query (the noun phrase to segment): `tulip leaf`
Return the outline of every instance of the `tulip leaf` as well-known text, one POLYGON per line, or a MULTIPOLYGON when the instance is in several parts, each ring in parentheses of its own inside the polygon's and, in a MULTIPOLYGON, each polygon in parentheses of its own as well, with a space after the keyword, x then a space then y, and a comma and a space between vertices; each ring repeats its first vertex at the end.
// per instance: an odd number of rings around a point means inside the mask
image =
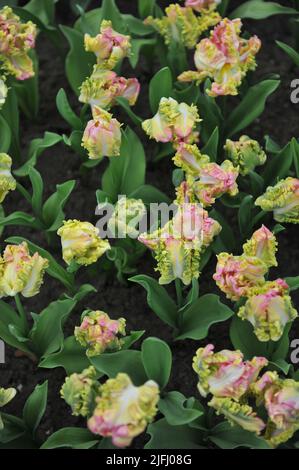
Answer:
POLYGON ((13 225, 28 226, 34 228, 39 228, 39 224, 37 222, 35 217, 25 213, 21 211, 16 211, 2 218, 0 218, 0 227, 13 225))
POLYGON ((201 438, 201 432, 186 425, 176 426, 170 425, 165 419, 161 419, 148 426, 147 432, 151 437, 150 441, 145 445, 145 449, 201 449, 204 447, 200 444, 201 438))
POLYGON ((90 361, 99 372, 108 376, 109 377, 113 378, 120 372, 128 374, 132 380, 135 385, 140 385, 144 383, 147 379, 146 373, 143 366, 141 352, 133 350, 122 350, 117 352, 111 353, 104 353, 98 356, 92 357, 91 356, 90 361))
POLYGON ((4 241, 8 243, 19 244, 25 241, 28 245, 31 255, 35 252, 38 252, 41 256, 49 261, 49 265, 46 271, 50 276, 60 281, 66 287, 71 291, 73 290, 74 281, 74 277, 63 268, 48 251, 42 248, 26 239, 22 237, 10 237, 4 241))
POLYGON ((71 27, 61 25, 60 28, 62 32, 67 39, 70 46, 70 50, 68 54, 65 62, 66 74, 69 82, 74 92, 78 95, 79 93, 79 89, 84 80, 91 75, 92 69, 95 62, 95 55, 89 52, 86 52, 84 48, 84 37, 82 33, 75 29, 69 28, 71 27))
POLYGON ((259 0, 250 0, 243 3, 233 11, 230 15, 231 18, 243 18, 256 19, 258 20, 267 18, 274 15, 287 14, 298 14, 298 12, 293 8, 283 6, 278 3, 274 2, 259 0))
POLYGON ((63 327, 66 321, 76 304, 75 299, 64 299, 51 302, 39 315, 34 316, 35 321, 30 336, 31 340, 33 344, 33 348, 38 357, 44 357, 60 350, 63 344, 64 337, 63 334, 63 327))
POLYGON ((290 289, 290 291, 294 291, 298 289, 299 289, 299 276, 294 276, 296 277, 289 277, 285 278, 285 280, 288 285, 290 289))
POLYGON ((228 319, 233 315, 233 311, 231 309, 221 302, 218 296, 214 294, 205 294, 190 305, 188 309, 184 311, 180 332, 176 339, 180 340, 188 338, 198 340, 205 338, 207 336, 209 329, 213 324, 226 321, 228 319))
POLYGON ((245 447, 253 449, 270 449, 270 447, 264 439, 249 431, 243 429, 239 426, 235 425, 232 426, 229 422, 223 422, 218 424, 212 429, 210 433, 209 438, 212 442, 222 449, 234 449, 240 447, 245 447))
POLYGON ((122 108, 123 108, 130 118, 135 125, 140 126, 142 122, 142 119, 133 112, 129 103, 127 99, 123 97, 117 97, 116 99, 116 103, 122 108))
POLYGON ((261 82, 249 88, 248 91, 238 106, 236 106, 227 119, 225 129, 225 135, 229 138, 251 124, 256 118, 260 116, 264 109, 267 98, 279 87, 280 80, 269 79, 261 82))
POLYGON ((129 280, 143 286, 147 293, 147 302, 149 306, 156 314, 160 319, 169 325, 175 328, 177 323, 177 307, 175 303, 168 294, 164 287, 163 287, 154 279, 146 275, 137 275, 129 279, 129 280))
POLYGON ((45 441, 41 447, 41 449, 71 448, 72 449, 89 449, 95 446, 99 442, 96 438, 96 436, 86 429, 82 428, 74 427, 66 427, 59 430, 55 432, 45 441))
POLYGON ((144 184, 146 161, 143 146, 137 136, 128 126, 124 132, 122 132, 122 140, 120 152, 120 156, 109 159, 109 165, 102 177, 102 190, 107 193, 113 202, 117 202, 118 195, 128 195, 144 184))
POLYGON ((190 423, 199 417, 203 415, 203 411, 194 407, 194 398, 192 401, 193 406, 189 406, 189 400, 181 393, 177 391, 171 391, 161 398, 159 402, 159 409, 166 419, 169 424, 173 426, 178 426, 190 423))
POLYGON ((101 20, 110 20, 112 23, 113 28, 117 31, 121 33, 127 33, 127 28, 122 16, 119 10, 116 5, 115 0, 104 0, 102 1, 101 12, 101 20))
POLYGON ((12 138, 11 130, 3 116, 0 115, 0 136, 1 148, 1 152, 6 153, 8 152, 11 144, 12 138))
POLYGON ((56 192, 51 195, 45 203, 43 207, 42 214, 43 220, 47 227, 49 231, 56 231, 60 227, 65 216, 63 209, 75 186, 76 182, 75 180, 70 180, 56 186, 56 192))
POLYGON ((244 238, 251 230, 252 224, 252 212, 254 205, 253 196, 251 195, 246 195, 243 199, 238 212, 238 220, 240 232, 244 238))
POLYGON ((32 167, 29 171, 29 176, 32 186, 32 191, 33 189, 31 204, 32 202, 32 208, 35 214, 38 215, 41 213, 42 202, 43 190, 43 180, 40 174, 36 169, 32 167))
POLYGON ((218 151, 219 135, 219 131, 218 127, 216 127, 210 136, 204 147, 200 150, 203 154, 207 154, 212 162, 216 162, 217 160, 218 151))
POLYGON ((157 112, 161 98, 167 98, 171 97, 172 93, 173 83, 172 75, 171 71, 169 67, 164 67, 157 72, 151 80, 149 86, 149 98, 151 110, 154 115, 157 112))
POLYGON ((153 186, 151 185, 142 185, 130 194, 130 198, 141 199, 147 206, 147 204, 156 203, 161 203, 163 202, 168 204, 171 202, 168 196, 167 196, 162 192, 153 186))
MULTIPOLYGON (((209 96, 204 92, 200 92, 196 103, 200 111, 200 115, 202 119, 201 128, 201 134, 203 142, 206 144, 209 140, 216 128, 222 126, 223 117, 220 109, 217 104, 215 99, 209 96)), ((206 84, 206 87, 210 86, 210 81, 208 80, 206 84)))
POLYGON ((167 384, 169 380, 172 366, 172 354, 170 349, 168 345, 163 341, 157 338, 149 337, 143 341, 141 350, 142 354, 142 360, 144 368, 149 379, 153 380, 158 383, 162 390, 167 384))
POLYGON ((59 112, 61 115, 72 128, 76 130, 80 130, 82 127, 82 123, 80 118, 75 114, 70 105, 65 91, 62 87, 57 94, 56 98, 56 102, 57 108, 59 112))
POLYGON ((74 373, 79 373, 90 365, 88 357, 87 359, 85 348, 82 347, 75 338, 74 336, 70 336, 64 340, 61 350, 46 357, 39 363, 39 367, 44 368, 50 369, 58 367, 63 367, 65 370, 67 375, 74 373))
MULTIPOLYGON (((98 8, 88 11, 84 12, 78 19, 74 25, 75 29, 84 34, 89 34, 92 36, 96 36, 99 32, 99 27, 101 23, 102 19, 102 8, 98 8)), ((78 0, 74 0, 77 1, 78 3, 78 0)))
POLYGON ((0 300, 0 309, 1 313, 0 318, 0 337, 3 341, 11 346, 24 352, 29 354, 31 353, 30 349, 24 342, 20 342, 12 331, 11 327, 17 328, 21 333, 25 335, 23 323, 21 318, 11 306, 4 301, 0 300))
POLYGON ((276 41, 276 43, 292 60, 297 67, 299 67, 299 53, 294 49, 292 47, 285 43, 280 41, 276 41))
POLYGON ((136 39, 135 38, 131 39, 131 41, 132 45, 131 50, 131 55, 129 56, 129 60, 132 67, 134 68, 137 66, 139 59, 141 50, 145 47, 149 47, 152 48, 154 47, 156 43, 156 39, 152 38, 144 38, 136 39))
POLYGON ((139 15, 141 18, 145 18, 153 14, 155 5, 156 4, 156 0, 138 0, 138 9, 139 15))
POLYGON ((47 404, 48 388, 48 381, 46 381, 42 384, 36 386, 34 390, 29 397, 26 402, 23 411, 23 421, 34 437, 36 431, 45 412, 47 404))
POLYGON ((271 183, 276 184, 277 181, 284 178, 288 175, 290 168, 297 155, 297 142, 295 138, 293 138, 279 153, 275 154, 272 158, 268 163, 262 175, 264 179, 266 185, 270 185, 271 183))

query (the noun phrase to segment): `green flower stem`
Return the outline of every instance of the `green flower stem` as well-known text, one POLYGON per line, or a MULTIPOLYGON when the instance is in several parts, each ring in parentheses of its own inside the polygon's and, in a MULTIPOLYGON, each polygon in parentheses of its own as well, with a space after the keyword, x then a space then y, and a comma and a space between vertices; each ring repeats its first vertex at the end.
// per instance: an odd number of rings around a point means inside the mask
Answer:
POLYGON ((177 304, 179 309, 183 306, 183 296, 181 280, 179 279, 175 279, 175 284, 177 300, 177 304))
POLYGON ((15 302, 17 309, 18 312, 23 325, 24 331, 25 332, 27 333, 29 329, 27 317, 26 313, 21 301, 19 294, 16 294, 14 298, 15 298, 15 302))

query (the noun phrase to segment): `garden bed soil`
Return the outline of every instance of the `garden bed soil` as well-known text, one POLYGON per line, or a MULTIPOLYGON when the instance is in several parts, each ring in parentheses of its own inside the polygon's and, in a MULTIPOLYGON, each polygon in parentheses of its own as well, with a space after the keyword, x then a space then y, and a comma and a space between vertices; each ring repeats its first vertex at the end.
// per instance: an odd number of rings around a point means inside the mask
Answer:
MULTIPOLYGON (((276 46, 275 39, 291 44, 291 37, 287 18, 279 16, 260 21, 245 21, 245 26, 251 34, 256 34, 261 38, 263 46, 258 56, 258 66, 253 80, 257 81, 272 73, 279 73, 281 77, 281 86, 269 100, 263 115, 245 133, 263 142, 264 135, 268 134, 282 146, 298 133, 298 105, 290 103, 290 82, 296 77, 296 72, 287 56, 276 46)), ((88 280, 83 269, 79 274, 79 281, 93 283, 99 291, 87 297, 75 310, 67 324, 66 335, 72 334, 74 326, 78 324, 82 310, 87 307, 104 310, 114 318, 123 316, 127 318, 128 331, 146 329, 146 336, 156 336, 171 343, 171 330, 157 318, 148 306, 144 288, 129 282, 123 286, 114 278, 104 279, 101 274, 88 280)), ((14 350, 6 346, 6 363, 0 366, 0 386, 17 388, 19 392, 15 398, 6 408, 6 412, 20 415, 24 402, 36 384, 49 380, 49 396, 47 409, 39 431, 41 441, 58 429, 67 426, 85 425, 84 420, 71 416, 70 409, 58 394, 65 377, 64 370, 60 368, 52 370, 40 369, 26 357, 16 357, 14 350)), ((77 179, 77 185, 66 208, 66 217, 96 222, 94 213, 96 204, 95 191, 99 188, 106 161, 91 171, 83 179, 79 172, 81 159, 62 143, 45 152, 39 159, 37 167, 43 176, 46 196, 54 192, 56 184, 71 179, 77 179)), ((35 122, 29 121, 22 115, 21 128, 22 149, 26 148, 31 139, 42 136, 45 131, 68 134, 69 129, 57 112, 55 98, 59 89, 64 87, 75 108, 79 106, 66 80, 63 62, 52 45, 44 36, 40 35, 37 42, 37 50, 40 62, 40 83, 41 99, 39 116, 35 122)), ((196 377, 192 369, 192 358, 197 348, 210 342, 214 343, 216 349, 232 347, 229 338, 229 321, 210 328, 209 337, 202 341, 187 340, 171 344, 174 360, 172 374, 168 388, 178 390, 188 396, 197 395, 196 377)), ((281 277, 298 275, 299 248, 298 243, 298 228, 291 224, 287 230, 279 233, 279 269, 275 272, 281 277)), ((146 179, 171 197, 175 194, 171 181, 173 164, 170 158, 165 158, 156 164, 148 163, 146 179)), ((62 293, 61 285, 47 275, 39 295, 25 301, 29 311, 39 312, 62 293)), ((147 70, 142 63, 134 71, 129 68, 123 72, 125 76, 137 76, 142 86, 142 92, 135 109, 137 114, 146 119, 150 114, 147 90, 149 81, 154 71, 147 70)), ((200 293, 219 293, 212 278, 216 262, 213 256, 200 279, 200 293)), ((15 227, 5 230, 2 240, 11 235, 25 236, 39 245, 47 247, 42 234, 23 227, 15 227)), ((27 210, 26 205, 17 192, 7 195, 4 206, 7 214, 15 210, 27 210)), ((154 275, 154 261, 148 251, 137 267, 138 273, 154 275)), ((63 3, 58 2, 58 23, 71 25, 74 19, 63 3)), ((117 4, 123 13, 137 14, 135 1, 118 0, 117 4)), ((149 141, 139 132, 148 155, 151 150, 149 141)), ((292 335, 299 338, 299 321, 293 324, 292 335)), ((59 260, 61 254, 58 238, 54 253, 59 260)), ((143 437, 135 441, 135 447, 141 446, 145 441, 143 437)), ((293 296, 295 306, 299 309, 299 294, 293 296)), ((125 115, 120 114, 120 121, 132 124, 125 115)), ((165 6, 171 2, 159 2, 165 6)), ((93 7, 98 6, 99 2, 95 1, 93 7)), ((241 2, 233 2, 236 6, 241 2)))

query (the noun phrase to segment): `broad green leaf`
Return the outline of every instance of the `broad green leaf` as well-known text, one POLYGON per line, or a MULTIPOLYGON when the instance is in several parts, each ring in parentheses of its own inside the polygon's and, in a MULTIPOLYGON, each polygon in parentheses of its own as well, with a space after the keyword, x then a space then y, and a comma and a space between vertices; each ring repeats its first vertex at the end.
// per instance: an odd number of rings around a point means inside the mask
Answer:
POLYGON ((167 384, 169 380, 172 366, 172 354, 170 349, 168 345, 163 341, 157 338, 149 337, 143 341, 141 350, 142 354, 142 360, 144 368, 149 379, 153 380, 158 383, 162 390, 167 384))
POLYGON ((219 137, 219 130, 217 126, 212 133, 210 137, 203 148, 202 147, 201 151, 203 154, 207 154, 212 162, 216 162, 217 160, 218 149, 219 137))
POLYGON ((293 161, 296 157, 296 149, 297 143, 294 137, 281 151, 273 156, 268 162, 265 169, 262 174, 266 185, 270 185, 271 183, 276 184, 277 181, 286 177, 288 174, 293 161))
POLYGON ((236 106, 227 119, 225 129, 225 135, 229 138, 251 124, 255 119, 261 115, 264 109, 267 98, 278 88, 280 81, 278 80, 268 79, 270 80, 265 80, 251 87, 250 88, 238 106, 236 106))
POLYGON ((83 34, 78 31, 67 26, 62 26, 61 24, 60 28, 63 33, 67 39, 70 46, 70 50, 67 56, 65 64, 66 70, 66 74, 69 82, 73 90, 77 94, 79 94, 79 89, 82 83, 87 77, 91 75, 92 69, 95 62, 95 55, 89 52, 86 52, 84 48, 84 39, 83 34))
POLYGON ((252 432, 245 430, 240 427, 235 425, 231 427, 231 424, 227 422, 223 422, 216 425, 211 431, 209 438, 212 442, 222 449, 234 449, 240 447, 245 447, 253 449, 270 449, 270 447, 267 443, 263 438, 257 436, 252 432))
POLYGON ((81 120, 75 113, 72 109, 69 103, 65 90, 62 87, 57 94, 56 98, 56 102, 57 108, 62 117, 68 122, 72 128, 76 130, 80 130, 82 128, 82 124, 81 120))
POLYGON ((188 338, 198 340, 205 338, 207 336, 210 326, 216 323, 225 321, 233 315, 233 311, 223 303, 221 303, 219 297, 214 294, 205 294, 190 305, 188 309, 184 313, 182 321, 182 326, 179 334, 176 339, 180 340, 188 338))
POLYGON ((43 186, 43 182, 42 178, 40 174, 36 169, 32 167, 29 171, 29 176, 32 186, 33 193, 32 194, 32 208, 35 214, 39 215, 41 211, 42 204, 43 186))
POLYGON ((138 9, 139 15, 141 18, 145 18, 148 16, 152 15, 154 11, 154 7, 156 3, 156 0, 138 0, 138 9))
POLYGON ((76 305, 76 301, 72 299, 65 299, 63 300, 58 300, 50 303, 39 315, 35 316, 35 323, 31 333, 31 339, 33 344, 34 350, 39 357, 44 357, 57 351, 62 347, 64 338, 63 333, 63 326, 71 312, 76 305))
POLYGON ((168 196, 167 196, 162 192, 153 186, 151 185, 142 185, 130 194, 131 199, 132 198, 139 199, 139 198, 143 200, 144 204, 157 203, 159 203, 164 202, 168 204, 171 202, 168 196))
POLYGON ((36 431, 45 412, 47 404, 48 388, 48 381, 45 381, 42 385, 37 385, 32 393, 27 400, 24 407, 23 412, 23 419, 25 424, 34 437, 36 431))
POLYGON ((131 41, 132 46, 131 47, 131 55, 129 56, 129 60, 131 64, 131 65, 134 69, 137 66, 141 52, 144 47, 148 47, 152 48, 154 47, 156 43, 156 39, 152 38, 144 38, 136 39, 135 38, 131 39, 131 41))
POLYGON ((58 367, 63 367, 65 370, 67 375, 74 373, 79 373, 90 365, 88 357, 87 359, 85 348, 82 347, 75 338, 73 335, 65 339, 61 350, 46 357, 39 363, 39 367, 44 368, 50 369, 58 367))
POLYGON ((147 379, 147 377, 142 363, 141 352, 133 350, 123 350, 118 352, 110 353, 104 353, 99 356, 91 357, 90 361, 99 372, 113 378, 120 372, 128 374, 132 380, 135 385, 140 385, 144 383, 147 379))
POLYGON ((42 257, 46 258, 49 262, 49 266, 46 271, 49 275, 58 280, 66 287, 71 291, 73 290, 74 282, 74 277, 63 268, 48 251, 42 248, 26 239, 22 237, 10 237, 4 241, 8 242, 6 243, 11 243, 18 244, 26 241, 28 245, 31 254, 38 252, 42 257))
POLYGON ((6 121, 3 116, 0 115, 0 148, 1 152, 6 153, 8 152, 11 144, 12 137, 10 129, 6 121))
POLYGON ((122 349, 128 349, 144 335, 145 331, 146 330, 141 330, 139 331, 131 331, 129 335, 123 338, 122 349))
POLYGON ((71 448, 72 449, 89 449, 95 446, 99 442, 95 435, 86 429, 82 428, 71 427, 67 427, 59 430, 54 433, 45 441, 41 447, 41 449, 71 448))
POLYGON ((294 49, 292 47, 285 43, 280 41, 276 41, 276 43, 292 60, 297 67, 299 67, 299 53, 294 49))
POLYGON ((102 20, 110 20, 112 23, 113 28, 117 31, 121 33, 125 33, 127 32, 127 28, 125 23, 119 10, 117 7, 115 0, 103 0, 102 3, 101 8, 101 12, 102 20))
POLYGON ((61 225, 64 218, 64 212, 63 210, 66 203, 75 186, 76 182, 75 180, 70 180, 57 186, 56 187, 56 192, 51 195, 45 203, 43 207, 42 214, 43 220, 48 228, 49 231, 56 231, 61 225))
POLYGON ((145 449, 201 449, 204 447, 200 444, 201 434, 198 430, 192 428, 187 425, 177 426, 172 426, 164 419, 160 419, 160 420, 148 426, 147 432, 151 437, 150 441, 145 445, 145 449))
POLYGON ((127 127, 125 132, 122 132, 122 141, 121 145, 120 156, 109 159, 109 165, 104 174, 102 180, 102 190, 107 193, 114 202, 116 202, 118 195, 129 195, 144 184, 146 163, 144 149, 137 135, 128 127, 127 127))
MULTIPOLYGON (((75 29, 84 34, 90 34, 91 36, 95 36, 99 33, 101 21, 102 21, 102 10, 101 8, 97 8, 86 12, 82 15, 78 19, 74 25, 75 29)), ((77 1, 78 4, 78 0, 73 0, 77 1)))
MULTIPOLYGON (((7 97, 3 106, 1 110, 1 114, 5 120, 7 125, 10 129, 11 137, 11 142, 9 151, 13 157, 13 160, 20 158, 20 145, 19 138, 20 140, 19 129, 19 112, 18 101, 14 82, 14 86, 9 88, 7 97)), ((1 141, 0 151, 4 153, 2 142, 2 138, 1 141)), ((1 128, 2 126, 0 121, 0 136, 2 131, 1 128)), ((17 162, 17 161, 12 162, 14 168, 17 162)))
POLYGON ((285 280, 289 287, 290 287, 290 291, 294 291, 298 289, 299 289, 299 276, 295 276, 297 277, 289 277, 285 278, 285 280))
MULTIPOLYGON (((196 103, 199 109, 201 118, 203 119, 201 123, 201 135, 204 143, 207 143, 210 138, 216 127, 222 128, 223 117, 215 99, 209 96, 204 92, 200 92, 196 103)), ((209 86, 210 82, 208 80, 206 86, 209 86)))
POLYGON ((31 0, 23 7, 35 16, 46 26, 53 23, 54 22, 55 12, 55 4, 59 0, 31 0))
POLYGON ((249 232, 251 231, 252 223, 252 213, 254 201, 253 202, 253 197, 252 195, 249 195, 245 196, 240 206, 238 213, 238 218, 239 228, 242 235, 244 236, 249 232))
POLYGON ((186 397, 181 393, 177 391, 171 391, 161 398, 158 405, 159 409, 164 416, 168 423, 173 426, 177 426, 187 424, 193 421, 202 415, 203 413, 201 410, 188 406, 188 401, 186 397))
POLYGON ((0 413, 4 424, 4 428, 0 430, 0 443, 7 445, 9 442, 14 441, 24 435, 26 431, 25 426, 23 420, 15 416, 4 413, 0 413))
POLYGON ((267 18, 274 15, 287 14, 299 14, 296 10, 292 8, 283 6, 278 3, 260 0, 249 0, 238 7, 231 13, 230 18, 245 18, 256 19, 258 20, 267 18))
POLYGON ((149 306, 156 314, 160 319, 172 327, 176 327, 177 321, 177 307, 175 303, 168 294, 165 288, 160 285, 156 280, 146 275, 138 275, 130 278, 129 280, 138 284, 142 286, 146 290, 147 294, 147 302, 149 306))
POLYGON ((123 14, 122 17, 123 20, 126 25, 130 35, 143 36, 149 35, 154 33, 154 29, 149 25, 145 24, 143 21, 136 17, 132 15, 128 14, 123 14))
POLYGON ((0 219, 0 226, 8 226, 13 225, 28 226, 34 228, 41 228, 39 223, 36 221, 35 217, 32 216, 21 211, 16 211, 0 219))
POLYGON ((157 72, 151 80, 149 86, 149 96, 150 106, 153 114, 157 112, 160 101, 162 97, 169 98, 172 93, 173 82, 171 70, 167 67, 164 67, 157 72))
POLYGON ((29 354, 31 353, 30 349, 24 342, 20 342, 16 337, 11 330, 11 326, 15 326, 24 334, 26 333, 23 329, 23 323, 20 317, 14 309, 8 304, 0 299, 0 338, 7 344, 13 347, 29 354))

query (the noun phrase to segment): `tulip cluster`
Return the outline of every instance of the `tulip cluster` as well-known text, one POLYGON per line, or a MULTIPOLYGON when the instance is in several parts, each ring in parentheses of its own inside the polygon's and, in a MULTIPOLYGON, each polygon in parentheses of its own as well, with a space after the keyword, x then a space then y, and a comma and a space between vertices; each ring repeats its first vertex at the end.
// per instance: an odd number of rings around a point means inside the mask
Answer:
POLYGON ((144 22, 154 27, 163 37, 166 44, 179 43, 190 49, 194 48, 200 36, 211 27, 216 25, 221 19, 220 15, 213 9, 211 4, 216 2, 204 2, 205 4, 200 8, 198 4, 200 2, 185 2, 185 8, 177 4, 170 4, 165 10, 166 15, 161 18, 148 17, 144 22), (194 13, 195 11, 201 14, 199 16, 194 13))
POLYGON ((244 361, 242 352, 238 351, 223 350, 215 354, 213 344, 209 344, 205 347, 198 349, 193 360, 193 368, 198 376, 198 389, 201 396, 205 397, 211 393, 212 397, 208 404, 216 410, 217 414, 223 414, 230 423, 240 425, 243 429, 259 434, 263 431, 263 436, 271 446, 275 447, 291 438, 294 433, 299 429, 299 383, 290 379, 281 380, 276 372, 266 372, 260 377, 261 370, 269 364, 265 357, 254 357, 250 360, 244 361), (257 415, 262 404, 266 410, 266 419, 257 415), (253 404, 254 398, 256 402, 256 411, 253 404))
POLYGON ((83 134, 82 145, 87 151, 90 159, 99 159, 105 156, 109 157, 118 156, 120 153, 121 137, 121 124, 106 111, 116 104, 116 99, 120 97, 127 99, 130 106, 133 106, 137 101, 140 90, 140 84, 136 78, 127 79, 119 76, 113 70, 119 62, 130 54, 131 44, 129 36, 123 35, 113 30, 110 21, 103 20, 101 24, 100 33, 95 37, 85 34, 85 50, 96 54, 97 62, 90 77, 85 80, 82 85, 80 91, 79 101, 87 103, 91 106, 92 114, 92 120, 89 121, 83 134))
POLYGON ((120 318, 117 320, 112 320, 105 312, 99 311, 86 311, 84 315, 81 325, 75 328, 74 336, 82 346, 86 348, 86 354, 90 357, 99 355, 108 350, 119 350, 124 342, 116 335, 125 335, 126 333, 125 328, 126 322, 124 318, 120 318))
POLYGON ((61 395, 71 407, 74 415, 80 415, 88 418, 88 427, 92 433, 105 437, 111 437, 114 445, 118 447, 125 447, 130 445, 133 439, 144 431, 148 423, 152 421, 157 412, 157 405, 159 398, 159 387, 154 381, 150 380, 143 385, 138 387, 133 384, 129 376, 124 373, 120 373, 114 378, 110 378, 104 384, 99 384, 96 379, 96 371, 92 366, 80 374, 73 374, 67 378, 61 390, 61 395))
POLYGON ((36 27, 30 20, 26 23, 21 23, 20 19, 13 11, 10 7, 6 6, 0 10, 0 67, 4 74, 9 74, 13 76, 18 80, 25 80, 32 77, 34 75, 33 64, 31 59, 28 54, 31 49, 35 47, 36 27))
POLYGON ((249 70, 254 70, 256 66, 255 57, 261 46, 261 42, 256 35, 246 40, 240 36, 242 24, 240 19, 229 20, 228 18, 224 18, 214 29, 211 33, 209 38, 203 39, 197 44, 194 59, 197 71, 185 71, 177 78, 183 82, 187 82, 195 80, 199 84, 209 77, 213 80, 211 89, 206 91, 210 96, 215 97, 222 95, 236 95, 238 87, 249 70))
POLYGON ((277 266, 275 254, 277 247, 276 237, 263 225, 259 230, 255 231, 250 239, 243 246, 243 255, 236 256, 226 253, 220 253, 215 273, 213 277, 219 287, 230 300, 238 301, 242 298, 246 299, 245 304, 239 308, 238 316, 244 320, 248 320, 253 326, 255 334, 260 341, 277 341, 281 338, 286 324, 294 320, 298 315, 292 304, 289 294, 289 288, 284 280, 266 281, 265 276, 271 266, 277 266))

